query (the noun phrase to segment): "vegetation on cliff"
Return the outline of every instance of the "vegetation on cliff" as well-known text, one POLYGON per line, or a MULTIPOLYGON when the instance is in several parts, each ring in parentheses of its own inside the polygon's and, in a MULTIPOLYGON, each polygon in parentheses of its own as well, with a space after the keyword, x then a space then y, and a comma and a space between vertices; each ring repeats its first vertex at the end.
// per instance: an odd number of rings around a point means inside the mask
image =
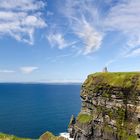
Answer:
POLYGON ((92 120, 92 116, 88 114, 79 114, 77 118, 77 121, 81 123, 90 123, 92 120))
POLYGON ((97 73, 96 73, 89 75, 87 79, 84 83, 83 85, 87 87, 90 86, 92 85, 90 84, 107 84, 111 86, 120 87, 131 87, 133 83, 133 81, 132 83, 133 79, 137 78, 138 83, 137 84, 137 88, 140 89, 140 73, 138 72, 99 72, 97 73))
POLYGON ((39 140, 68 140, 66 138, 59 136, 54 136, 51 132, 48 132, 44 133, 44 134, 40 136, 39 140))
MULTIPOLYGON (((39 140, 68 140, 66 138, 59 136, 55 136, 51 133, 49 132, 48 132, 44 133, 44 134, 40 136, 39 140)), ((28 138, 23 138, 17 137, 13 135, 3 134, 5 133, 0 133, 0 140, 33 140, 28 138)))
MULTIPOLYGON (((50 132, 47 131, 47 132, 40 136, 39 140, 68 140, 66 138, 59 136, 55 136, 50 132)), ((5 133, 0 133, 0 140, 33 140, 29 138, 23 138, 17 137, 13 135, 3 134, 5 133)))
POLYGON ((95 139, 104 140, 108 139, 109 140, 135 140, 140 137, 140 123, 139 125, 140 119, 140 72, 102 72, 100 73, 95 73, 88 76, 88 77, 82 86, 81 93, 82 102, 82 106, 81 111, 77 117, 76 122, 72 128, 75 130, 72 130, 73 134, 71 134, 75 140, 79 140, 81 138, 84 140, 91 140, 95 139))
POLYGON ((0 140, 30 140, 32 139, 24 138, 20 138, 13 135, 3 134, 5 133, 0 133, 0 140))
MULTIPOLYGON (((95 139, 102 140, 137 140, 140 136, 140 72, 105 72, 103 73, 97 73, 89 75, 87 79, 82 86, 81 92, 82 104, 81 112, 79 114, 76 119, 72 116, 70 121, 69 128, 70 136, 74 138, 74 140, 91 140, 95 139)), ((47 132, 40 136, 39 140, 67 140, 66 138, 58 136, 54 136, 51 132, 47 132)), ((0 140, 31 140, 29 139, 19 138, 14 136, 2 134, 0 132, 0 140)))

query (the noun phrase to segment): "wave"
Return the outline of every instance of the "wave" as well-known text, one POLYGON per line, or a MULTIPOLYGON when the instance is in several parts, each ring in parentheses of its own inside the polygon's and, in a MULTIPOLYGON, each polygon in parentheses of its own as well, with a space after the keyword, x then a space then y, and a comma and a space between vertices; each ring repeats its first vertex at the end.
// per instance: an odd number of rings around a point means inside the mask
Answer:
POLYGON ((74 140, 74 138, 70 138, 70 134, 66 132, 62 132, 64 133, 60 133, 60 137, 61 136, 68 139, 69 140, 74 140))

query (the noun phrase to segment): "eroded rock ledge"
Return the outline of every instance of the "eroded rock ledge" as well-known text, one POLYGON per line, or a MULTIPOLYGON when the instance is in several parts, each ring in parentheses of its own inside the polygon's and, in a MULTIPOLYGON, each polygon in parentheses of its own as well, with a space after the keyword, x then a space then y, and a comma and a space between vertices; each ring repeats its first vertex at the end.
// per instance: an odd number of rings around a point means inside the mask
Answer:
POLYGON ((76 119, 72 117, 70 122, 69 127, 70 136, 74 138, 74 140, 136 140, 140 138, 140 73, 134 72, 126 72, 112 73, 106 72, 108 73, 96 73, 88 76, 88 77, 82 86, 81 92, 82 106, 81 111, 76 119))

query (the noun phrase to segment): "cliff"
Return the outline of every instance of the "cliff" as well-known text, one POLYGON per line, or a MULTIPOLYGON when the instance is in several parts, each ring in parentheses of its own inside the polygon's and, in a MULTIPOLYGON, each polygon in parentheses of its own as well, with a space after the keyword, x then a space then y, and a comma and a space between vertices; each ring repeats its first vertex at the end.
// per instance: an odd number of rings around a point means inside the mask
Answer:
POLYGON ((39 140, 69 140, 65 138, 60 136, 55 136, 51 133, 49 132, 48 132, 44 133, 44 134, 40 136, 39 140))
MULTIPOLYGON (((65 138, 60 136, 55 136, 51 133, 49 132, 44 133, 43 135, 41 135, 39 139, 36 139, 37 140, 69 140, 65 138)), ((35 139, 23 138, 17 137, 13 135, 3 134, 5 133, 0 133, 0 140, 35 140, 35 139)))
MULTIPOLYGON (((82 104, 81 111, 76 118, 72 116, 69 124, 68 129, 71 138, 74 138, 74 140, 140 140, 140 73, 136 72, 118 72, 116 73, 104 72, 102 73, 97 73, 89 75, 86 80, 83 84, 81 90, 81 95, 82 104)), ((51 132, 47 132, 40 136, 39 140, 67 140, 69 139, 59 136, 54 136, 51 132)), ((13 136, 0 133, 0 140, 31 140, 29 139, 20 138, 13 136)))
POLYGON ((70 122, 68 131, 70 132, 70 136, 74 138, 74 140, 137 140, 140 136, 140 73, 133 72, 123 73, 125 72, 113 73, 105 72, 107 73, 97 73, 89 75, 85 82, 83 83, 81 91, 81 96, 82 104, 81 111, 76 119, 72 117, 70 122))
POLYGON ((20 138, 13 135, 11 135, 0 133, 0 140, 32 140, 28 138, 20 138))

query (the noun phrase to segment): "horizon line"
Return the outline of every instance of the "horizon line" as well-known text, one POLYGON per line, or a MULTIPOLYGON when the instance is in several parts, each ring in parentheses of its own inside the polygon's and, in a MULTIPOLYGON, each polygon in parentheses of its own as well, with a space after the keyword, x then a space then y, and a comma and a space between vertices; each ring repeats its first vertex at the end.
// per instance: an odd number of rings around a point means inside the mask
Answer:
POLYGON ((0 82, 0 84, 82 84, 84 82, 0 82))

